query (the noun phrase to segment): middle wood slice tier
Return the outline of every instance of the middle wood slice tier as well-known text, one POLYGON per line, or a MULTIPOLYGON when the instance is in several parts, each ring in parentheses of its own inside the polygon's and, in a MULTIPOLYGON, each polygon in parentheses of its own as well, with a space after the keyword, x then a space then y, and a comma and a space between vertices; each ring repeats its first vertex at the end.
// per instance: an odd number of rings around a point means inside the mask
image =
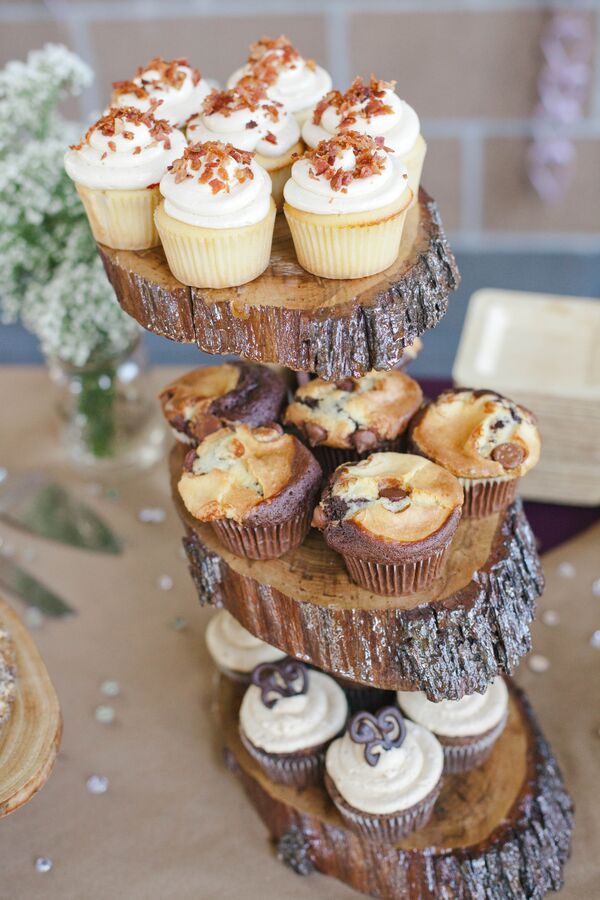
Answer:
POLYGON ((368 592, 350 581, 341 557, 327 547, 321 535, 313 529, 300 547, 275 560, 259 561, 238 557, 223 546, 210 525, 198 522, 185 509, 177 489, 186 449, 177 444, 170 453, 173 501, 185 527, 184 544, 201 603, 226 608, 248 631, 292 656, 338 676, 381 689, 423 690, 431 700, 454 699, 485 689, 497 674, 511 674, 521 657, 530 650, 530 625, 544 584, 534 538, 519 499, 502 513, 483 519, 462 519, 454 538, 444 573, 428 591, 399 597, 384 597, 368 592))

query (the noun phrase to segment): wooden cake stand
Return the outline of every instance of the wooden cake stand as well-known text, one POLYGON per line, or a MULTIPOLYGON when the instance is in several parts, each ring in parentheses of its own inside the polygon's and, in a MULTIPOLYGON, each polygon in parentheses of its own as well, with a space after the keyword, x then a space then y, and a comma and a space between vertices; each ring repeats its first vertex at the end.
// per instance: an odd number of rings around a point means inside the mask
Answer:
POLYGON ((241 558, 225 549, 210 526, 199 523, 186 510, 176 489, 186 450, 178 443, 171 452, 172 499, 187 531, 184 544, 201 603, 226 607, 251 633, 304 661, 357 682, 386 689, 423 690, 432 700, 457 699, 468 693, 484 690, 497 673, 510 673, 530 647, 529 628, 544 584, 534 539, 519 500, 504 513, 484 519, 465 519, 459 524, 443 575, 428 591, 400 597, 384 597, 371 593, 351 582, 340 556, 327 547, 320 533, 313 529, 300 547, 275 560, 260 561, 241 558))
POLYGON ((0 598, 0 625, 10 632, 16 651, 16 698, 13 704, 10 719, 0 732, 0 816, 6 816, 23 806, 43 787, 51 772, 58 752, 62 731, 62 720, 58 699, 44 663, 29 633, 13 609, 0 598))
POLYGON ((296 261, 291 236, 284 216, 278 214, 270 265, 258 279, 240 287, 220 290, 200 290, 187 287, 175 279, 168 267, 161 247, 139 252, 113 250, 99 244, 99 253, 122 308, 148 330, 178 342, 196 343, 201 350, 214 354, 236 354, 261 363, 276 363, 300 371, 313 371, 327 380, 364 374, 372 368, 387 369, 399 362, 404 348, 427 329, 436 325, 446 312, 448 294, 460 284, 458 271, 433 200, 421 189, 419 201, 409 212, 403 234, 401 250, 396 263, 381 274, 356 280, 326 280, 307 273, 296 261))
POLYGON ((221 677, 219 703, 228 766, 240 776, 249 797, 277 845, 280 858, 299 874, 309 874, 313 868, 342 880, 363 893, 386 900, 457 898, 537 898, 562 886, 562 870, 569 853, 573 806, 553 756, 524 695, 508 682, 510 697, 508 723, 484 765, 463 775, 445 775, 441 793, 428 825, 396 845, 375 842, 348 829, 322 786, 300 790, 271 782, 244 748, 238 733, 238 709, 244 689, 221 677))

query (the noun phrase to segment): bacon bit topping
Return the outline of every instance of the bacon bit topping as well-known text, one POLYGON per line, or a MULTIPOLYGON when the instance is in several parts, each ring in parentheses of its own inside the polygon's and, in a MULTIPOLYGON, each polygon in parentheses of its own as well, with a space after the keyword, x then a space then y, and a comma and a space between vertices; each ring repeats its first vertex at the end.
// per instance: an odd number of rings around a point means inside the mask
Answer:
MULTIPOLYGON (((165 119, 155 119, 150 111, 142 111, 133 107, 117 107, 108 109, 106 114, 90 127, 81 141, 77 144, 71 145, 71 149, 76 150, 82 149, 83 145, 89 142, 93 133, 98 131, 104 136, 112 138, 117 135, 123 135, 130 139, 134 137, 133 133, 125 130, 119 131, 120 123, 125 122, 135 126, 145 125, 149 130, 150 134, 154 140, 163 142, 165 150, 171 148, 169 136, 173 130, 171 126, 165 119)), ((107 143, 112 152, 116 151, 116 143, 112 140, 107 143)), ((140 152, 139 149, 133 152, 140 152)))
POLYGON ((339 129, 351 129, 356 122, 358 117, 369 119, 375 116, 393 113, 392 107, 388 104, 384 103, 385 91, 395 88, 396 81, 386 82, 371 75, 369 83, 365 84, 360 76, 355 79, 345 94, 334 90, 325 95, 315 108, 313 115, 313 124, 320 124, 324 111, 330 107, 334 108, 341 117, 339 129))
POLYGON ((251 120, 246 124, 245 128, 248 129, 253 129, 257 127, 257 122, 253 120, 251 120))
POLYGON ((239 110, 248 109, 254 112, 260 107, 273 122, 278 121, 281 104, 268 100, 266 90, 266 85, 256 78, 249 76, 244 76, 232 89, 220 91, 215 88, 205 99, 203 105, 203 113, 208 116, 218 113, 226 117, 239 110))
MULTIPOLYGON (((190 68, 187 58, 181 58, 167 61, 160 57, 154 57, 148 64, 137 69, 133 80, 114 82, 112 102, 121 95, 133 94, 140 99, 146 99, 149 95, 149 89, 171 87, 179 91, 186 80, 187 74, 184 68, 190 68), (158 73, 155 79, 145 77, 146 73, 151 71, 158 73)), ((199 69, 191 69, 191 79, 194 86, 200 82, 201 76, 199 69)))
MULTIPOLYGON (((247 62, 253 77, 257 78, 268 85, 272 85, 277 79, 283 69, 296 69, 302 58, 297 50, 285 36, 281 35, 276 38, 263 37, 257 42, 251 45, 249 58, 247 62)), ((308 60, 304 63, 311 71, 315 71, 316 65, 313 60, 308 60)))
POLYGON ((240 184, 255 177, 250 166, 255 153, 238 150, 232 144, 215 141, 191 144, 186 147, 181 158, 177 159, 168 168, 173 175, 176 183, 180 183, 189 178, 194 178, 196 173, 200 173, 198 179, 199 183, 209 185, 214 195, 223 190, 229 192, 231 188, 231 174, 228 170, 227 165, 228 161, 232 160, 237 164, 233 176, 240 184))
POLYGON ((117 147, 115 142, 111 140, 110 139, 107 143, 109 148, 112 152, 116 152, 117 147))
POLYGON ((134 148, 133 155, 137 155, 141 153, 141 146, 137 146, 134 148))
POLYGON ((312 162, 309 173, 310 178, 324 177, 330 184, 332 190, 346 193, 349 184, 354 180, 365 178, 382 173, 385 163, 385 157, 380 151, 392 152, 385 145, 382 137, 374 138, 351 131, 332 139, 321 141, 316 148, 305 152, 303 158, 312 162), (336 162, 348 148, 354 152, 355 162, 353 169, 336 168, 336 162))
POLYGON ((277 144, 277 139, 275 135, 270 131, 268 131, 265 136, 264 140, 272 144, 277 144))

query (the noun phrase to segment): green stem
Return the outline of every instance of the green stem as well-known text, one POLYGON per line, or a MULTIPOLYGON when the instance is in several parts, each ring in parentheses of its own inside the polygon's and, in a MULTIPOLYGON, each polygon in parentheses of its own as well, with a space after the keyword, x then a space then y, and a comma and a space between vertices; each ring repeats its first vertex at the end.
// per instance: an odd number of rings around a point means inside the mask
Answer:
POLYGON ((97 458, 106 458, 112 456, 115 451, 116 427, 116 407, 117 393, 115 385, 116 370, 113 366, 107 365, 90 373, 83 372, 80 376, 81 389, 78 398, 78 411, 85 420, 82 431, 84 439, 90 452, 97 458))

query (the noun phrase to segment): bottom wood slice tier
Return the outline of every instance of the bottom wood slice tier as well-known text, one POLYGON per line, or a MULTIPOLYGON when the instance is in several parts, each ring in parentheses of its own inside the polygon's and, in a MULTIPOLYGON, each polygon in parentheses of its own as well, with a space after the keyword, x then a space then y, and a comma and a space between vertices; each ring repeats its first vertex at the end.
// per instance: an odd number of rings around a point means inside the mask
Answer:
POLYGON ((344 881, 361 892, 385 900, 433 900, 439 898, 477 898, 481 900, 510 900, 540 898, 549 890, 559 890, 563 881, 563 869, 570 852, 573 811, 558 766, 524 695, 510 684, 509 719, 486 764, 464 775, 445 775, 443 788, 429 824, 397 845, 376 843, 347 829, 323 787, 314 787, 301 791, 271 782, 242 746, 238 733, 238 711, 242 690, 221 678, 219 704, 228 766, 239 774, 248 795, 277 845, 279 857, 299 874, 309 874, 314 869, 344 881))
POLYGON ((504 512, 485 519, 465 519, 459 524, 444 573, 427 592, 399 597, 384 597, 367 592, 350 581, 341 557, 327 547, 319 533, 312 530, 300 547, 277 560, 259 561, 240 558, 225 549, 209 525, 203 525, 188 514, 179 497, 177 484, 185 451, 176 446, 171 456, 173 499, 187 533, 184 543, 201 602, 226 607, 250 632, 295 657, 357 682, 385 689, 424 690, 431 699, 456 699, 475 691, 483 691, 498 673, 510 673, 530 647, 530 626, 543 582, 535 541, 519 500, 504 512))

